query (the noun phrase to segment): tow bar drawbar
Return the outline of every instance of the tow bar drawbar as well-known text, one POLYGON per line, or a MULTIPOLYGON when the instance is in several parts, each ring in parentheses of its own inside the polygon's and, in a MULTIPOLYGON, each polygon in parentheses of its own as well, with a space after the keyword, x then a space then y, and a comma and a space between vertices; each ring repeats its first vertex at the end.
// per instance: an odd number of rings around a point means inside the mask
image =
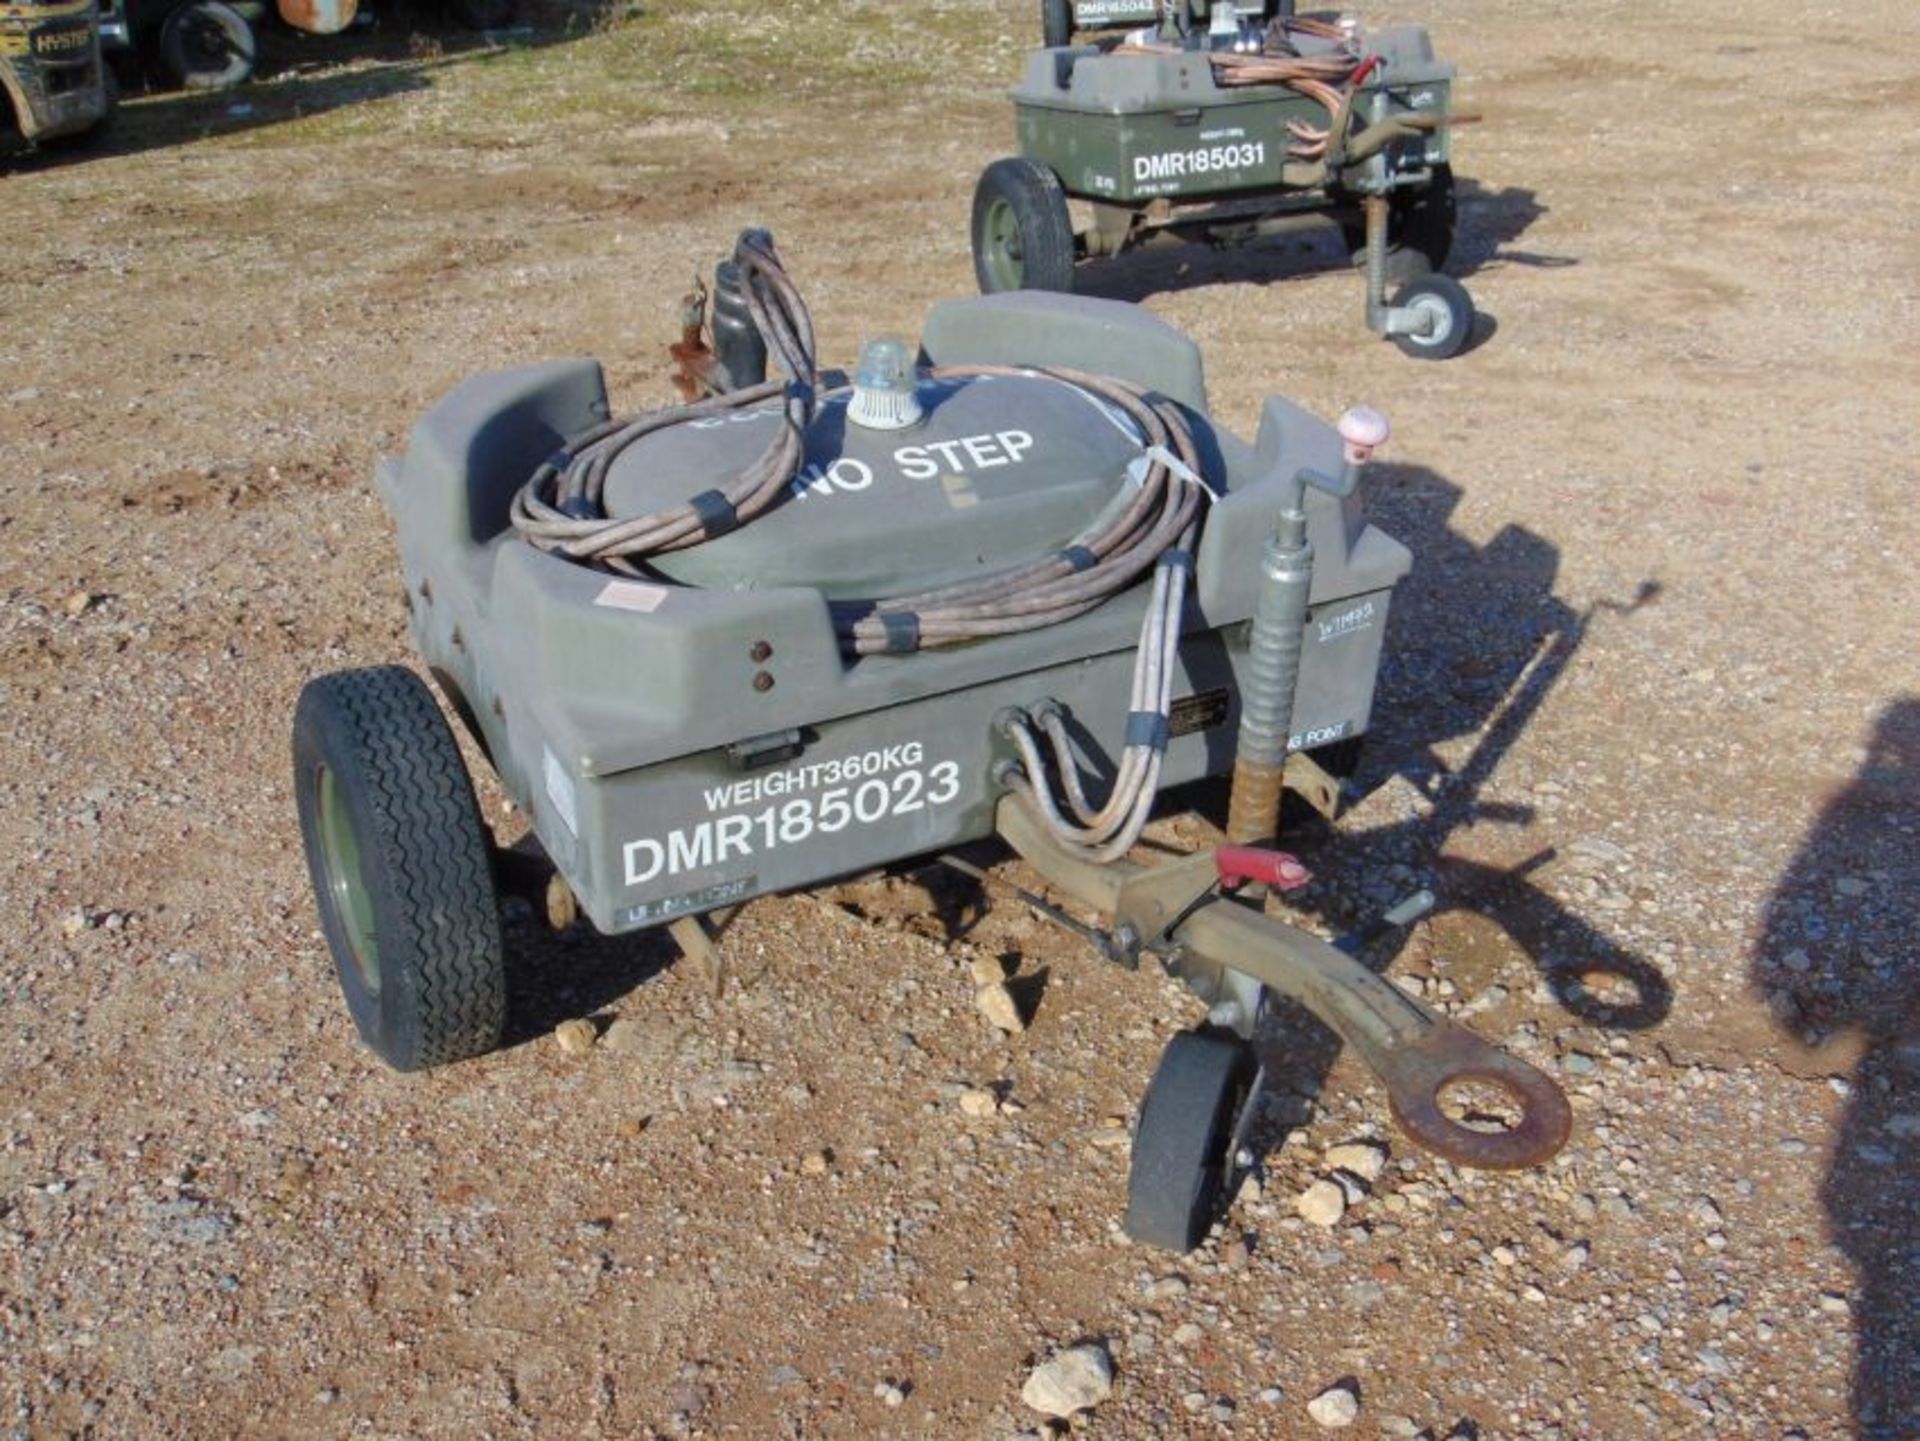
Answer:
MULTIPOLYGON (((1221 894, 1223 884, 1249 880, 1281 888, 1305 879, 1297 861, 1277 853, 1231 846, 1148 867, 1127 860, 1093 864, 1063 851, 1017 796, 1001 800, 996 819, 1000 835, 1057 890, 1110 919, 1116 931, 1129 930, 1168 961, 1168 969, 1210 1001, 1227 994, 1238 977, 1302 1004, 1356 1049, 1386 1087, 1395 1121, 1418 1144, 1455 1162, 1485 1169, 1519 1169, 1543 1162, 1561 1149, 1571 1131, 1571 1112, 1564 1094, 1548 1076, 1418 1002, 1327 940, 1231 901, 1221 894), (1448 1115, 1441 1102, 1445 1092, 1477 1084, 1502 1094, 1520 1112, 1513 1125, 1482 1130, 1448 1115)), ((1250 1035, 1257 1001, 1238 1028, 1250 1035)))

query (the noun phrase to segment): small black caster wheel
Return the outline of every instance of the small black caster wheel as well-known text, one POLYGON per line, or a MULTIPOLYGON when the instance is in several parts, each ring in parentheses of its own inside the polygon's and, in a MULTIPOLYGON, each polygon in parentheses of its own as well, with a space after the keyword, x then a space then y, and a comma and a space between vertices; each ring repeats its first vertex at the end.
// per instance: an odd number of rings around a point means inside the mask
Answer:
POLYGON ((1249 1097, 1256 1068, 1250 1045, 1229 1033, 1194 1030, 1175 1036, 1166 1047, 1144 1098, 1133 1139, 1125 1230, 1133 1240, 1184 1254, 1200 1243, 1220 1214, 1226 1180, 1233 1167, 1232 1147, 1238 1118, 1249 1097))
POLYGON ((1422 333, 1393 335, 1392 339, 1401 352, 1416 358, 1435 360, 1450 358, 1460 353, 1470 340, 1474 324, 1475 312, 1466 290, 1459 282, 1446 275, 1436 273, 1419 278, 1402 287, 1391 303, 1395 309, 1410 309, 1427 317, 1428 325, 1422 333))

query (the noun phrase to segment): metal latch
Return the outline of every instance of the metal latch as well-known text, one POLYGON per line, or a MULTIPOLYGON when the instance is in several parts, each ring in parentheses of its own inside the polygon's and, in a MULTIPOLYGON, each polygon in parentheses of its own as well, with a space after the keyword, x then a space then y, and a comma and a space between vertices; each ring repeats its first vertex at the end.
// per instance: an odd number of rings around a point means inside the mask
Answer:
POLYGON ((801 729, 791 728, 733 742, 727 748, 728 757, 737 770, 752 770, 762 768, 799 756, 804 748, 804 738, 801 729))

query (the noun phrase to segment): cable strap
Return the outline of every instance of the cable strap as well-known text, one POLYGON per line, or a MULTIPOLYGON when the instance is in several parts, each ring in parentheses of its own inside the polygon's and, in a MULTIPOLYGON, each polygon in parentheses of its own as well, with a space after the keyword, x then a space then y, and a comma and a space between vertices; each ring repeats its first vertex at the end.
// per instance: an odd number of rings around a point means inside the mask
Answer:
POLYGON ((1128 747, 1145 746, 1155 751, 1164 751, 1170 736, 1170 724, 1168 716, 1158 711, 1130 711, 1128 715, 1123 744, 1128 747))
POLYGON ((883 627, 885 644, 882 653, 889 654, 915 653, 920 647, 920 627, 917 612, 879 612, 877 618, 883 627))
POLYGON ((692 496, 687 503, 699 519, 707 539, 715 539, 737 528, 740 522, 736 508, 720 490, 711 489, 692 496))
POLYGON ((1128 485, 1137 488, 1143 486, 1151 466, 1156 462, 1164 466, 1170 475, 1178 480, 1193 484, 1206 501, 1210 502, 1217 498, 1213 489, 1176 454, 1157 443, 1141 451, 1129 464, 1127 470, 1128 485))

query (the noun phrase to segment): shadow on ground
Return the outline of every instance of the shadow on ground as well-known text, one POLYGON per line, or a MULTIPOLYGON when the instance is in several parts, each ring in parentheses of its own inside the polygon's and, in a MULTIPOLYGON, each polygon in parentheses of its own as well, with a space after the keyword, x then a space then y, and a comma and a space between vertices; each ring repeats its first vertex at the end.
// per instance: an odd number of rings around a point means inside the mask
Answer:
POLYGON ((549 920, 547 889, 555 869, 530 831, 508 848, 496 853, 496 876, 501 889, 507 984, 507 1020, 501 1048, 510 1048, 543 1038, 565 1020, 596 1015, 658 975, 680 958, 680 949, 664 928, 604 937, 584 918, 558 929, 549 920))
MULTIPOLYGON (((1460 489, 1429 469, 1375 464, 1367 481, 1372 518, 1414 552, 1416 569, 1397 591, 1371 731, 1347 789, 1354 795, 1394 782, 1420 798, 1403 819, 1363 832, 1331 827, 1304 811, 1288 817, 1285 843, 1316 871, 1316 886, 1287 900, 1336 933, 1357 931, 1423 884, 1437 892, 1436 921, 1468 911, 1507 936, 1497 963, 1508 980, 1513 949, 1525 954, 1565 1011, 1587 1024, 1613 1031, 1657 1027, 1672 1006, 1672 985, 1656 966, 1615 941, 1536 883, 1535 875, 1556 853, 1547 846, 1508 866, 1446 854, 1449 843, 1467 826, 1532 825, 1533 809, 1486 800, 1487 786, 1574 658, 1600 611, 1626 619, 1660 594, 1651 582, 1631 596, 1578 613, 1554 594, 1560 554, 1552 542, 1514 526, 1479 545, 1450 528, 1460 489), (1466 759, 1448 765, 1436 747, 1441 741, 1477 737, 1466 759)), ((1269 1146, 1303 1120, 1340 1052, 1337 1037, 1302 1007, 1282 1002, 1262 1033, 1262 1052, 1275 1086, 1254 1142, 1269 1146)), ((952 939, 967 934, 991 904, 1019 904, 998 886, 989 891, 942 866, 915 873, 952 939)), ((1227 786, 1215 780, 1170 793, 1160 813, 1194 810, 1217 827, 1225 825, 1227 786)), ((1382 971, 1398 958, 1411 933, 1390 929, 1357 953, 1368 966, 1382 971)), ((989 866, 1006 854, 985 842, 967 851, 974 863, 989 866)))
MULTIPOLYGON (((1535 874, 1557 857, 1551 845, 1501 865, 1446 852, 1468 826, 1529 828, 1537 819, 1531 806, 1487 800, 1487 786, 1578 653, 1598 610, 1627 616, 1659 595, 1651 583, 1619 602, 1577 612, 1554 594, 1560 551, 1543 537, 1511 525, 1481 545, 1456 533, 1450 525, 1460 488, 1426 468, 1375 464, 1367 481, 1370 517, 1414 552, 1415 569, 1397 590, 1369 735, 1345 789, 1358 796, 1393 782, 1420 799, 1400 820, 1362 832, 1332 827, 1305 813, 1289 821, 1286 839, 1325 883, 1292 903, 1335 932, 1359 930, 1421 885, 1434 890, 1435 967, 1446 967, 1458 917, 1496 928, 1530 962, 1562 1008, 1583 1023, 1609 1030, 1644 1030, 1661 1024, 1672 1006, 1672 986, 1658 967, 1621 945, 1536 883, 1535 874), (1475 737, 1464 760, 1444 761, 1439 742, 1475 737)), ((1267 1038, 1267 1062, 1283 1088, 1261 1137, 1270 1144, 1303 1121, 1338 1053, 1339 1040, 1300 1006, 1283 1005, 1267 1038)), ((1376 971, 1393 965, 1413 935, 1391 928, 1357 954, 1376 971)), ((1471 967, 1457 966, 1465 1000, 1483 999, 1501 969, 1470 975, 1471 967)), ((1225 822, 1225 787, 1215 784, 1194 799, 1216 825, 1225 822)), ((1480 1022, 1492 1042, 1501 1042, 1497 1023, 1480 1022)))
MULTIPOLYGON (((1328 274, 1350 276, 1357 319, 1364 306, 1364 277, 1353 266, 1339 228, 1331 224, 1321 229, 1223 249, 1202 242, 1138 249, 1115 259, 1084 263, 1074 274, 1078 293, 1139 303, 1151 296, 1222 283, 1268 284, 1328 274)), ((1491 189, 1471 180, 1458 181, 1459 227, 1446 271, 1463 280, 1492 265, 1509 264, 1558 269, 1578 264, 1577 258, 1519 250, 1513 246, 1548 209, 1533 190, 1515 186, 1491 189)))
POLYGON ((1878 718, 1865 760, 1851 782, 1829 800, 1765 909, 1751 975, 1781 1025, 1800 1043, 1818 1045, 1838 1037, 1863 1046, 1823 1192, 1835 1243, 1855 1267, 1853 1409, 1861 1441, 1909 1441, 1920 1434, 1920 1148, 1920 695, 1891 702, 1878 718))
POLYGON ((1494 919, 1533 958, 1560 1004, 1583 1021, 1613 1029, 1640 1030, 1660 1023, 1671 1006, 1670 986, 1658 968, 1618 946, 1531 882, 1532 875, 1557 857, 1550 846, 1506 867, 1441 853, 1467 827, 1485 824, 1527 828, 1536 818, 1530 805, 1485 800, 1487 785, 1577 655, 1597 614, 1627 617, 1659 599, 1659 585, 1645 581, 1633 594, 1576 611, 1554 594, 1560 552, 1550 541, 1520 527, 1507 526, 1482 545, 1463 538, 1449 527, 1460 489, 1424 467, 1376 464, 1368 476, 1371 519, 1414 551, 1415 570, 1398 588, 1367 748, 1349 789, 1362 794, 1397 776, 1412 786, 1432 809, 1363 838, 1365 856, 1406 853, 1408 864, 1437 873, 1440 911, 1471 908, 1494 919), (1438 741, 1476 737, 1466 759, 1450 765, 1440 757, 1438 741))

